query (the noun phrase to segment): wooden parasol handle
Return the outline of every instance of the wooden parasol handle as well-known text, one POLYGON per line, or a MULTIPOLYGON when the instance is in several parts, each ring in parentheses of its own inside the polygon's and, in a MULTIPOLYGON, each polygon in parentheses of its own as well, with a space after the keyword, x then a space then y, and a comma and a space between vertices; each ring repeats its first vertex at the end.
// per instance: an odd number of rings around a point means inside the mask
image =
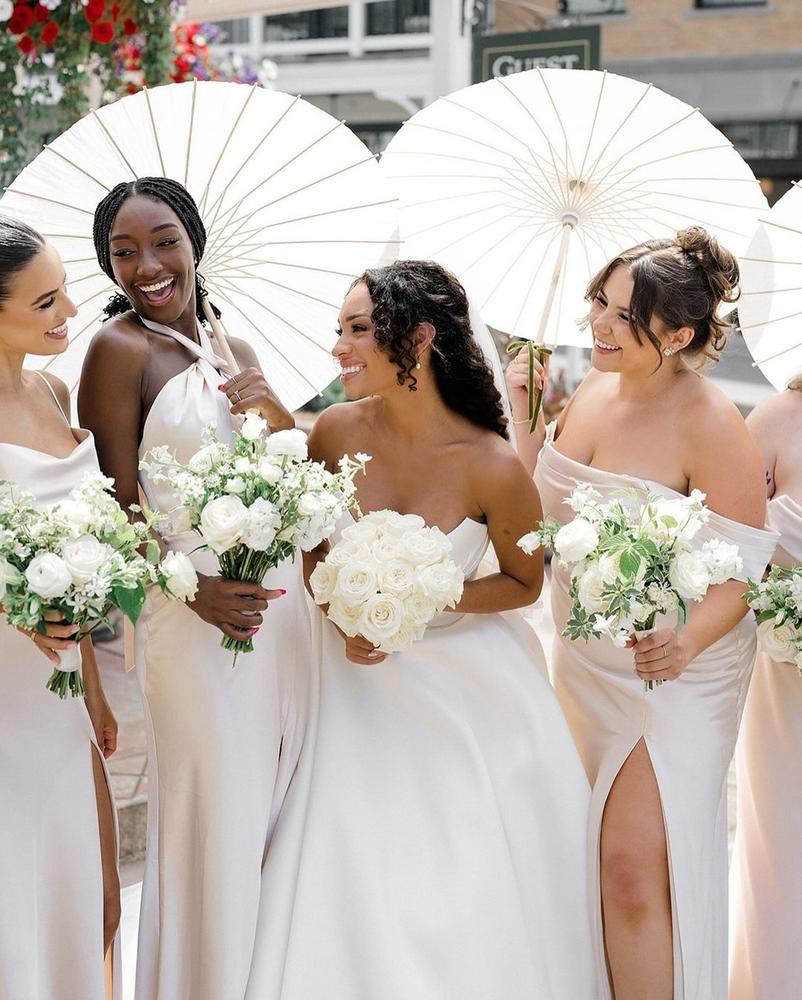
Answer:
POLYGON ((205 295, 202 301, 204 314, 211 327, 216 351, 220 359, 224 361, 232 375, 239 374, 240 368, 229 345, 227 337, 221 323, 214 313, 205 295))

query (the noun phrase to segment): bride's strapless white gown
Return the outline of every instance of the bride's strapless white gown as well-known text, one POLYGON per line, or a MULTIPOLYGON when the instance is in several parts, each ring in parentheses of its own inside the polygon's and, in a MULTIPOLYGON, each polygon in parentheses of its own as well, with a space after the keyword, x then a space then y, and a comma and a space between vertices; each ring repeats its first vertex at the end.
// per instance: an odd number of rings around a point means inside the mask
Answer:
MULTIPOLYGON (((793 662, 776 662, 760 651, 756 661, 737 749, 737 824, 731 875, 731 923, 729 1000, 797 1000, 802 994, 802 864, 799 857, 802 844, 802 677, 793 662)), ((768 502, 768 521, 780 534, 776 561, 787 566, 802 564, 802 504, 783 494, 768 502)))
MULTIPOLYGON (((136 660, 149 726, 149 798, 147 851, 140 922, 136 993, 137 1000, 242 1000, 249 974, 260 898, 265 890, 262 868, 275 819, 297 760, 302 739, 311 648, 309 616, 298 562, 284 564, 270 574, 265 586, 286 589, 288 594, 270 604, 252 653, 240 656, 234 668, 233 653, 220 647, 222 633, 185 606, 151 589, 136 631, 136 660)), ((168 445, 183 463, 201 446, 203 430, 209 425, 216 427, 220 441, 232 438, 228 398, 217 388, 222 379, 204 331, 200 347, 169 328, 147 324, 182 343, 198 360, 163 386, 150 411, 143 430, 140 458, 156 445, 168 445)), ((170 548, 190 553, 197 570, 211 576, 219 571, 215 555, 196 551, 201 538, 191 532, 165 538, 170 548)), ((139 482, 153 509, 167 512, 177 505, 168 483, 153 483, 143 471, 139 482)))
MULTIPOLYGON (((83 698, 60 699, 45 687, 54 666, 29 640, 0 617, 0 789, 3 798, 0 825, 0 1000, 106 1000, 103 949, 103 886, 97 803, 91 755, 99 752, 83 698)), ((86 473, 99 471, 93 440, 88 431, 76 431, 76 448, 64 458, 0 442, 0 479, 15 482, 21 490, 33 494, 37 505, 45 507, 63 500, 86 473)))
MULTIPOLYGON (((589 844, 596 949, 599 975, 606 978, 598 863, 602 814, 613 781, 634 747, 643 739, 649 753, 661 797, 668 848, 674 942, 674 1000, 727 1000, 727 827, 726 776, 733 752, 755 652, 756 634, 754 619, 750 614, 691 663, 680 678, 649 691, 634 671, 633 651, 616 647, 610 640, 570 641, 561 636, 571 606, 569 573, 554 560, 552 564, 552 610, 557 632, 550 666, 555 687, 573 732, 593 788, 589 844)), ((662 484, 600 470, 575 461, 554 448, 552 423, 534 475, 546 515, 565 523, 572 514, 563 502, 578 481, 588 482, 607 497, 623 489, 674 497, 680 494, 662 484)), ((761 575, 774 550, 777 534, 738 523, 713 513, 699 537, 721 538, 738 546, 745 566, 739 580, 761 575)))
MULTIPOLYGON (((394 654, 376 667, 359 666, 345 659, 343 640, 328 620, 315 611, 319 692, 298 769, 277 825, 265 871, 271 889, 261 899, 258 943, 246 997, 252 1000, 596 1000, 588 916, 585 850, 589 788, 566 724, 548 681, 542 651, 533 632, 518 614, 441 615, 410 651, 394 654)), ((487 526, 467 519, 450 533, 455 559, 470 577, 488 544, 487 526)))

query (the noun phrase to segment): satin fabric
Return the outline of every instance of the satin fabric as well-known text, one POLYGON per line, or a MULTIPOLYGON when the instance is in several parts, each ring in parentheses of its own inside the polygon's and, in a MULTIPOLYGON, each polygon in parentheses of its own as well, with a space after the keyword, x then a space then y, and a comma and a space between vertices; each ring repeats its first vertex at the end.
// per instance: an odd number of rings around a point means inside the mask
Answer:
MULTIPOLYGON (((588 851, 596 958, 599 976, 606 979, 599 877, 599 851, 602 814, 612 783, 629 754, 642 738, 648 750, 661 796, 668 848, 674 939, 674 1000, 725 1000, 727 988, 727 834, 726 775, 734 748, 756 646, 754 618, 748 616, 688 666, 681 678, 648 691, 635 673, 632 650, 615 647, 609 639, 571 642, 560 635, 570 614, 569 575, 556 559, 552 563, 552 608, 556 631, 551 665, 552 679, 582 757, 592 788, 588 851)), ((564 501, 578 482, 588 482, 605 496, 624 489, 673 497, 680 495, 662 484, 588 467, 569 458, 554 448, 552 423, 534 475, 546 514, 564 523, 573 517, 564 501)), ((740 524, 713 513, 697 540, 716 537, 738 544, 744 564, 741 579, 761 574, 774 549, 777 534, 740 524)))
MULTIPOLYGON (((518 614, 441 615, 411 649, 370 668, 347 661, 341 636, 318 610, 315 619, 318 661, 317 698, 299 768, 277 827, 266 865, 271 890, 261 900, 258 946, 246 1000, 589 1000, 596 997, 588 922, 584 849, 589 789, 569 733, 548 681, 540 643, 518 614)), ((455 558, 470 577, 487 547, 487 526, 467 519, 450 533, 455 558)))
MULTIPOLYGON (((802 951, 799 946, 802 923, 802 868, 799 855, 802 842, 802 677, 794 663, 778 662, 759 652, 748 696, 736 755, 737 775, 737 824, 731 875, 731 931, 730 1000, 797 1000, 802 992, 802 951)), ((784 495, 769 500, 768 521, 780 534, 776 560, 788 565, 802 564, 802 505, 784 495)))
MULTIPOLYGON (((151 590, 136 630, 136 659, 149 728, 149 803, 147 850, 140 922, 136 1000, 242 1000, 251 965, 260 897, 264 891, 263 863, 277 814, 296 763, 304 732, 311 635, 299 561, 286 563, 269 574, 265 587, 286 589, 288 594, 270 603, 252 653, 240 655, 234 668, 233 653, 220 647, 222 633, 182 604, 151 590)), ((232 424, 227 397, 217 388, 224 380, 205 333, 199 326, 200 346, 167 327, 147 322, 150 328, 181 343, 198 359, 163 387, 147 416, 140 447, 141 459, 156 445, 168 445, 183 463, 201 446, 204 429, 213 427, 221 441, 231 440, 232 424)), ((212 576, 219 570, 213 552, 197 551, 201 537, 190 532, 165 537, 169 548, 189 553, 198 571, 212 576)), ((151 508, 167 513, 177 502, 168 483, 153 482, 143 470, 139 482, 151 508)))
MULTIPOLYGON (((0 618, 0 662, 2 666, 2 696, 0 700, 0 790, 3 813, 0 823, 0 1000, 106 1000, 103 948, 103 883, 96 794, 91 754, 98 753, 94 732, 83 698, 60 699, 45 686, 54 667, 30 640, 0 618)), ((0 479, 15 482, 20 490, 34 495, 37 506, 45 507, 64 500, 85 474, 99 471, 92 437, 87 431, 74 431, 80 439, 72 453, 62 459, 14 444, 0 443, 0 479)), ((122 978, 115 976, 117 997, 122 978)))

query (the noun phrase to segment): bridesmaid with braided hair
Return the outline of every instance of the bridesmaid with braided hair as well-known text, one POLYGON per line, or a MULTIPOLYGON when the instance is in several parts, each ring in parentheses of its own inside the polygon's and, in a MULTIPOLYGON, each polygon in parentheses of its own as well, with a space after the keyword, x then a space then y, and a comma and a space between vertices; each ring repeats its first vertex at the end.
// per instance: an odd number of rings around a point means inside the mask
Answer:
MULTIPOLYGON (((165 548, 190 553, 200 578, 196 598, 184 605, 151 590, 136 630, 136 661, 149 723, 149 797, 147 853, 140 922, 136 996, 140 1000, 242 1000, 249 974, 262 881, 262 866, 277 813, 294 768, 303 731, 306 673, 310 657, 308 616, 299 564, 283 564, 271 576, 270 588, 221 579, 213 553, 196 551, 198 535, 171 528, 167 519, 163 541, 165 548), (230 653, 220 647, 221 634, 236 638, 256 633, 265 621, 253 654, 232 670, 230 653)), ((79 401, 80 417, 95 435, 101 468, 116 481, 117 499, 129 509, 143 492, 151 508, 166 513, 178 504, 168 485, 137 472, 140 460, 156 445, 168 445, 183 463, 200 447, 206 426, 215 426, 219 440, 231 440, 232 418, 256 408, 274 430, 293 426, 293 420, 272 393, 249 345, 232 339, 230 348, 243 371, 233 377, 222 369, 203 326, 205 290, 198 269, 207 239, 198 208, 182 185, 165 177, 147 177, 117 185, 96 208, 93 240, 101 267, 122 291, 107 306, 108 319, 94 339, 84 364, 79 401)))

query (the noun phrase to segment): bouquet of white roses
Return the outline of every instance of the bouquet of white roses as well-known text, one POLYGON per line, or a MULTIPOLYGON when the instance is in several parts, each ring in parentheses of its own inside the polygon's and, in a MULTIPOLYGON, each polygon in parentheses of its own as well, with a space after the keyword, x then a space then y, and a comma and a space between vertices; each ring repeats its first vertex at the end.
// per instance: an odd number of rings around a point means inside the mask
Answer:
POLYGON ((802 673, 802 564, 790 569, 774 565, 763 582, 748 581, 748 590, 743 597, 755 612, 758 624, 758 640, 760 646, 770 658, 776 661, 794 663, 802 673))
MULTIPOLYGON (((56 609, 68 623, 79 625, 76 643, 101 622, 107 623, 110 608, 117 607, 135 623, 144 602, 146 584, 153 582, 165 584, 166 579, 158 568, 158 545, 149 537, 152 518, 133 525, 111 494, 112 481, 98 473, 87 474, 66 500, 47 509, 36 508, 30 495, 17 493, 12 483, 0 483, 0 599, 9 624, 26 630, 45 632, 45 613, 56 609), (148 541, 147 559, 140 554, 138 548, 148 541)), ((80 668, 80 654, 77 646, 59 652, 61 662, 46 686, 61 697, 82 695, 84 691, 80 668)))
POLYGON ((461 598, 464 581, 463 573, 450 557, 452 549, 447 536, 436 527, 428 527, 420 516, 384 510, 369 513, 343 531, 341 539, 311 573, 310 582, 316 603, 327 606, 328 618, 348 636, 361 635, 383 652, 395 652, 407 649, 422 636, 428 623, 447 607, 453 607, 461 598))
MULTIPOLYGON (((301 430, 286 430, 267 435, 267 423, 255 413, 248 413, 230 445, 217 441, 209 430, 205 445, 183 466, 165 446, 153 449, 141 464, 155 481, 169 482, 181 506, 170 514, 171 531, 194 530, 201 536, 201 545, 216 553, 223 578, 261 584, 268 570, 296 554, 297 550, 311 551, 332 532, 341 514, 356 504, 353 480, 358 471, 363 471, 370 457, 358 454, 355 461, 344 455, 340 462, 340 473, 330 473, 322 464, 308 459, 306 436, 301 430)), ((253 650, 252 639, 223 638, 220 645, 237 653, 253 650)))
MULTIPOLYGON (((523 536, 517 543, 528 555, 542 545, 551 547, 562 564, 570 568, 571 613, 562 634, 572 640, 606 636, 622 648, 632 634, 652 631, 658 616, 676 612, 680 626, 686 620, 688 602, 701 602, 711 585, 725 582, 743 567, 736 546, 714 538, 697 547, 691 543, 709 516, 702 491, 694 490, 689 497, 668 498, 650 494, 643 501, 637 493, 621 493, 619 499, 604 500, 599 492, 586 483, 579 483, 564 502, 575 512, 575 519, 562 526, 554 520, 542 522, 538 530, 523 536)), ((657 682, 646 681, 649 689, 657 682)))

